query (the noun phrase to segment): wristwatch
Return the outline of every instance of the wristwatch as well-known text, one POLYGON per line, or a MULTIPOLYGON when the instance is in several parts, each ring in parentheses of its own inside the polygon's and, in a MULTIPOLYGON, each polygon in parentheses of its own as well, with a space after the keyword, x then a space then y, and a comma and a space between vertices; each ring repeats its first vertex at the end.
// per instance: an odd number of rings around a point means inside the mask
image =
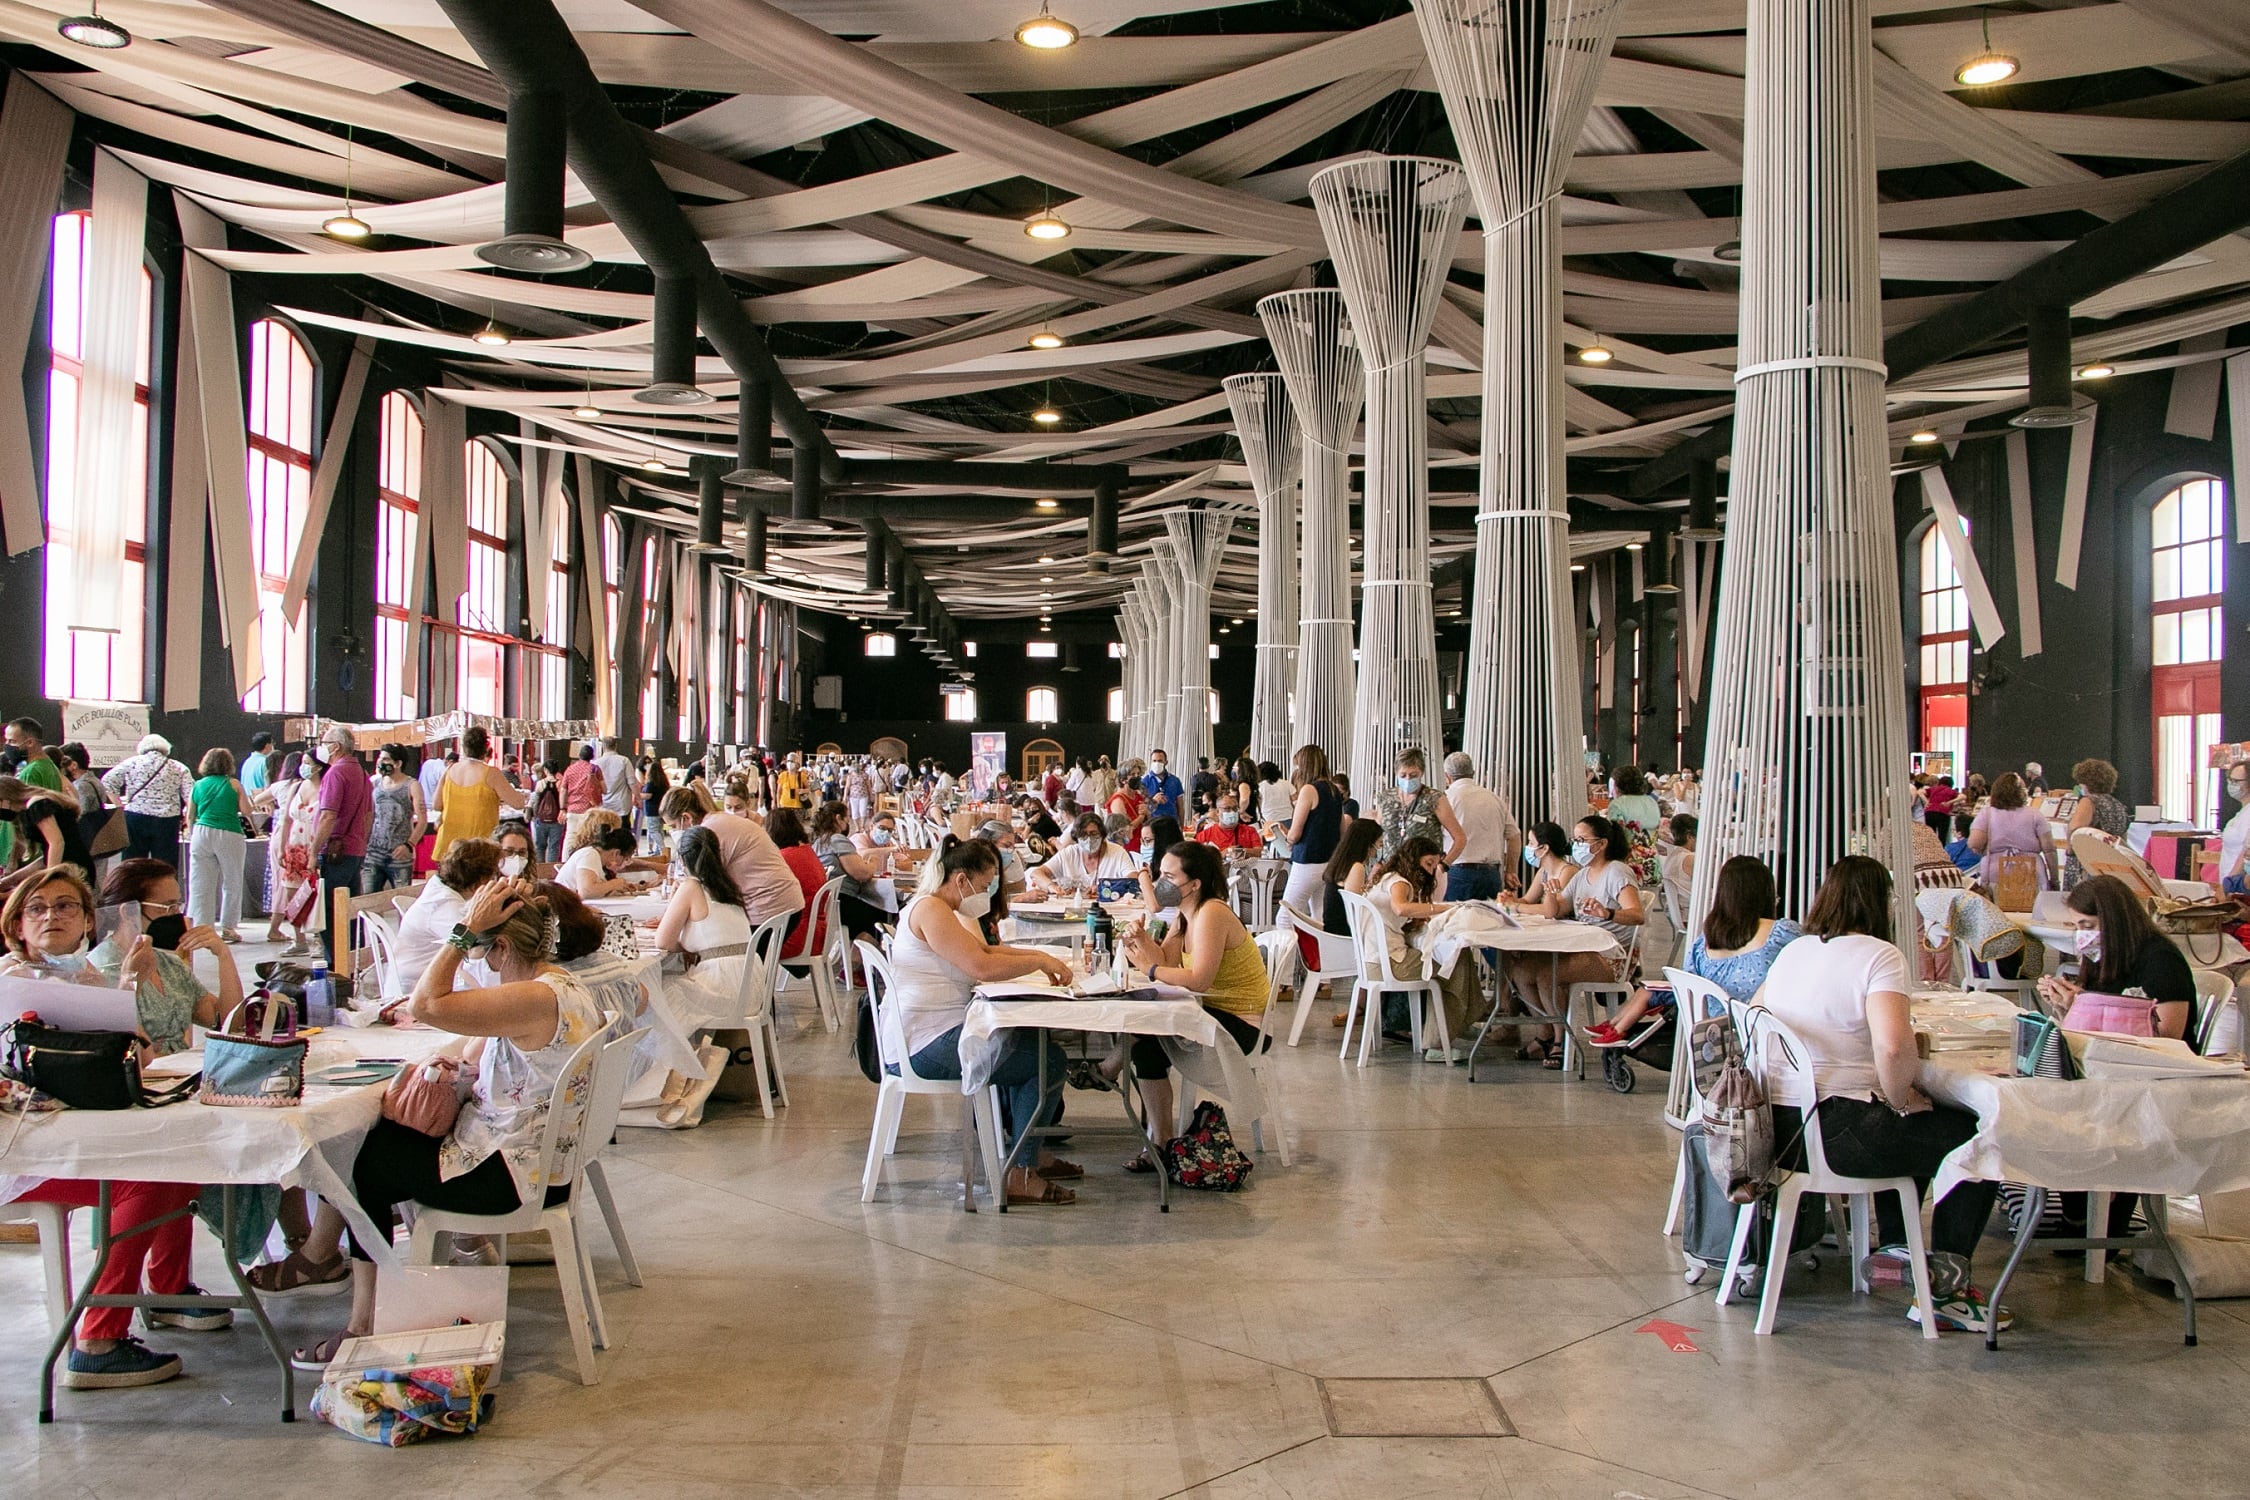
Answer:
POLYGON ((477 943, 479 935, 465 924, 457 923, 445 942, 466 956, 477 943))

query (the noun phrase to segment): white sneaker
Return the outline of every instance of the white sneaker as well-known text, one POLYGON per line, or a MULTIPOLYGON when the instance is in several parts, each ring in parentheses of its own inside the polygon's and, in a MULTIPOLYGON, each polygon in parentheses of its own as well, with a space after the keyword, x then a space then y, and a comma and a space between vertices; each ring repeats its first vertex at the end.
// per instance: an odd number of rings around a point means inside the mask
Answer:
MULTIPOLYGON (((1957 1295, 1938 1302, 1935 1309, 1939 1330, 1983 1333, 2008 1330, 2013 1324, 2012 1312, 2004 1307, 1991 1309, 1980 1292, 1969 1286, 1957 1295)), ((1909 1320, 1919 1326, 1921 1322, 1921 1308, 1917 1303, 1908 1309, 1909 1320)))

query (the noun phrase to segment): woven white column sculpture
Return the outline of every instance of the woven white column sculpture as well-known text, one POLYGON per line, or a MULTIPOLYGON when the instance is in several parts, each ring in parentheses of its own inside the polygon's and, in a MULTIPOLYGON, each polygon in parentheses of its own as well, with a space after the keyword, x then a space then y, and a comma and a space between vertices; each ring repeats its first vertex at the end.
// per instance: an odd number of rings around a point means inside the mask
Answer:
POLYGON ((1749 12, 1743 255, 1736 421, 1706 754, 1706 793, 1692 922, 1699 924, 1724 860, 1739 853, 1764 858, 1775 871, 1783 914, 1802 917, 1831 863, 1848 854, 1872 855, 1894 872, 1899 939, 1911 943, 1913 921, 1903 657, 1886 433, 1876 245, 1872 49, 1868 0, 1751 0, 1749 12))
POLYGON ((1363 566, 1359 670, 1350 769, 1363 793, 1389 778, 1397 751, 1412 744, 1434 758, 1442 752, 1429 557, 1425 344, 1469 201, 1463 172, 1455 163, 1416 157, 1370 157, 1339 163, 1313 176, 1309 187, 1366 365, 1367 446, 1363 508, 1363 566))
POLYGON ((1480 483, 1463 748, 1521 817, 1552 816, 1568 826, 1584 804, 1583 739, 1568 580, 1560 223, 1562 184, 1626 0, 1415 0, 1415 14, 1476 203, 1484 234, 1485 282, 1480 483))
POLYGON ((1212 586, 1235 522, 1232 512, 1216 509, 1166 512, 1166 538, 1173 560, 1175 647, 1179 676, 1179 690, 1169 749, 1175 773, 1185 782, 1193 772, 1198 758, 1212 754, 1212 726, 1210 714, 1210 607, 1212 586))
POLYGON ((1341 293, 1330 288, 1276 292, 1256 304, 1302 433, 1302 504, 1298 633, 1289 755, 1303 745, 1318 745, 1340 768, 1349 752, 1355 685, 1349 525, 1349 448, 1365 397, 1365 369, 1341 293))
POLYGON ((1170 749, 1177 709, 1179 668, 1174 597, 1177 591, 1173 563, 1167 547, 1160 545, 1143 565, 1143 582, 1146 592, 1150 645, 1149 717, 1139 754, 1145 757, 1156 748, 1170 749))
POLYGON ((1149 729, 1151 681, 1150 658, 1152 647, 1148 622, 1147 587, 1145 578, 1135 583, 1120 617, 1124 658, 1122 680, 1125 690, 1125 718, 1120 731, 1118 766, 1145 751, 1149 729))
POLYGON ((1290 743, 1290 703, 1298 653, 1298 543, 1297 490, 1302 457, 1296 424, 1284 378, 1276 374, 1243 374, 1222 380, 1257 500, 1258 601, 1250 748, 1253 759, 1287 765, 1294 747, 1290 743))

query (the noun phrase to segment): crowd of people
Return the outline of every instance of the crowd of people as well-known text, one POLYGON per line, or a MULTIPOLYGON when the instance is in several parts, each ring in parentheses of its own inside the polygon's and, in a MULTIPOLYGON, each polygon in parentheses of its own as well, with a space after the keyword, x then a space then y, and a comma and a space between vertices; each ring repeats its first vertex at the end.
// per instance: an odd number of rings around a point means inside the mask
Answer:
MULTIPOLYGON (((151 1046, 176 1047, 238 1006, 247 839, 269 838, 271 939, 300 956, 324 933, 328 892, 405 890, 384 1004, 474 1041, 472 1102, 443 1139, 385 1122, 361 1146, 351 1188, 367 1223, 386 1233, 402 1201, 489 1214, 553 1189, 531 1173, 539 1107, 582 1042, 639 1002, 588 901, 671 881, 648 938, 720 1007, 732 981, 707 960, 740 953, 760 923, 787 918, 786 957, 826 951, 820 892, 836 881, 835 921, 856 938, 888 933, 902 1035, 918 1076, 959 1078, 961 1033, 975 984, 1035 972, 1065 983, 1071 970, 1051 953, 1002 941, 1011 898, 1136 896, 1164 921, 1123 933, 1125 957, 1156 980, 1194 993, 1235 1047, 1253 1049, 1270 982, 1257 942, 1229 900, 1232 866, 1258 856, 1287 863, 1280 901, 1305 929, 1347 935, 1355 902, 1373 908, 1396 977, 1430 973, 1415 932, 1466 901, 1601 928, 1611 948, 1514 968, 1511 1003, 1551 1017, 1574 982, 1630 986, 1632 1001, 1587 1035, 1594 1044, 1618 1043, 1672 1000, 1641 940, 1653 917, 1684 926, 1695 876, 1699 783, 1622 764, 1590 788, 1597 812, 1524 824, 1466 754, 1400 750, 1387 783, 1355 793, 1318 744, 1299 747, 1286 774, 1273 762, 1086 757, 1031 779, 963 785, 939 761, 755 752, 673 768, 605 739, 517 768, 496 764, 487 732, 471 727, 441 754, 387 744, 369 756, 342 725, 296 750, 258 734, 241 760, 213 748, 191 773, 160 734, 99 775, 79 745, 47 746, 37 721, 16 719, 0 757, 1 973, 130 986, 151 1046), (130 942, 94 942, 98 912, 136 902, 144 926, 130 942), (921 830, 973 803, 982 822, 927 845, 921 830)), ((1740 855, 1725 860, 1678 966, 1740 1001, 1758 993, 1812 1048, 1812 1094, 1782 1104, 1816 1111, 1840 1171, 1928 1180, 1975 1123, 1916 1088, 1906 967, 1892 938, 1891 870, 1862 856, 1839 862, 1801 923, 1782 916, 1768 866, 1740 855)), ((1944 776, 1917 787, 1917 811, 1961 869, 2024 854, 2068 897, 2085 962, 2078 979, 2040 981, 2056 1004, 2082 986, 2150 995, 2159 1035, 2185 1035, 2194 981, 2127 889, 2061 858, 2036 801, 2045 784, 2037 765, 1957 788, 1944 776)), ((1006 1031, 994 1070, 1006 1147, 1056 1115, 1063 1080, 1113 1088, 1129 1061, 1150 1119, 1171 1118, 1170 1060, 1145 1038, 1072 1075, 1039 1033, 1006 1031)), ((372 1265, 335 1206, 289 1197, 278 1209, 286 1253, 250 1272, 264 1292, 352 1291, 342 1328, 299 1353, 312 1368, 370 1322, 372 1265)), ((1938 1205, 1930 1258, 1943 1320, 1960 1328, 2006 1321, 1971 1285, 1968 1262, 1992 1205, 1991 1185, 1963 1184, 1938 1205)), ((94 1308, 80 1319, 64 1380, 89 1390, 169 1380, 181 1362, 136 1340, 126 1309, 94 1308)), ((190 1296, 184 1219, 122 1241, 97 1290, 190 1296)), ((1083 1166, 1030 1151, 1002 1186, 1010 1204, 1069 1204, 1083 1166)), ((2073 827, 2119 824, 2115 768, 2094 759, 2077 764, 2073 827)), ((1437 981, 1448 1037, 1464 1040, 1477 1020, 1478 965, 1463 962, 1437 981)), ((121 1227, 164 1219, 193 1188, 120 1182, 113 1210, 121 1227)), ((183 1303, 144 1310, 146 1330, 224 1327, 228 1314, 183 1303)), ((1887 1201, 1871 1277, 1905 1276, 1902 1228, 1887 1201)), ((1562 1038, 1526 1025, 1521 1059, 1560 1068, 1562 1038)), ((93 1182, 46 1181, 27 1196, 90 1204, 93 1182)), ((2250 831, 2250 767, 2229 781, 2250 831)), ((1373 1023, 1403 1036, 1401 1010, 1373 1023)), ((1125 1170, 1158 1169, 1143 1152, 1125 1170)))

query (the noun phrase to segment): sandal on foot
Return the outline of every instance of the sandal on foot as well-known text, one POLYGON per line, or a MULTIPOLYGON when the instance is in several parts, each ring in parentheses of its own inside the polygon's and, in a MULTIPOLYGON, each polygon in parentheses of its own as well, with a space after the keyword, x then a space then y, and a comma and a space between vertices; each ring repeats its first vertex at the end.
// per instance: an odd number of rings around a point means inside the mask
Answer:
POLYGON ((1541 1062, 1542 1069, 1559 1071, 1564 1067, 1563 1056, 1557 1052, 1545 1055, 1541 1062))
POLYGON ((327 1265, 315 1264, 298 1250, 293 1250, 281 1261, 262 1264, 245 1273, 246 1279, 261 1296, 328 1295, 348 1289, 351 1276, 349 1259, 340 1255, 327 1265))
POLYGON ((1145 1152, 1125 1162, 1121 1167, 1125 1172, 1137 1175, 1152 1175, 1158 1170, 1155 1164, 1145 1152))
POLYGON ((1036 1175, 1049 1182, 1068 1181, 1080 1179, 1086 1175, 1082 1165, 1064 1160, 1058 1159, 1051 1163, 1033 1168, 1036 1175))
POLYGON ((1044 1205, 1066 1205, 1076 1202, 1075 1193, 1054 1183, 1041 1179, 1041 1192, 1027 1193, 1010 1190, 1006 1193, 1007 1206, 1044 1205))
POLYGON ((298 1348, 291 1354, 291 1363, 296 1369, 313 1372, 323 1372, 336 1356, 342 1343, 355 1336, 347 1332, 339 1332, 322 1338, 309 1345, 298 1348))

